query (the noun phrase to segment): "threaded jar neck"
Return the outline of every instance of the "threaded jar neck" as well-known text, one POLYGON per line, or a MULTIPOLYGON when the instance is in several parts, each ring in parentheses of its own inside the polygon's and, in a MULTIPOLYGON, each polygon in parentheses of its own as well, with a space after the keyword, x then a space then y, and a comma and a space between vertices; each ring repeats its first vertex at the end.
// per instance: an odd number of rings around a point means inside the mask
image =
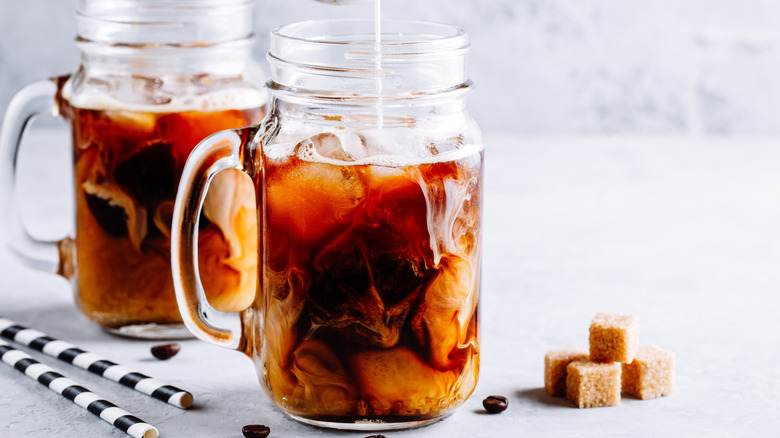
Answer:
POLYGON ((251 0, 79 0, 77 12, 77 20, 79 40, 99 44, 137 46, 199 46, 248 39, 252 34, 252 12, 253 4, 251 0))
POLYGON ((267 58, 271 67, 271 80, 268 85, 275 97, 287 100, 313 99, 335 105, 375 105, 380 100, 382 106, 410 105, 412 101, 451 99, 464 93, 470 86, 466 72, 466 60, 469 47, 468 35, 461 28, 437 23, 394 20, 381 21, 381 37, 378 44, 375 38, 375 24, 374 20, 348 19, 344 20, 310 21, 281 26, 272 32, 267 58))

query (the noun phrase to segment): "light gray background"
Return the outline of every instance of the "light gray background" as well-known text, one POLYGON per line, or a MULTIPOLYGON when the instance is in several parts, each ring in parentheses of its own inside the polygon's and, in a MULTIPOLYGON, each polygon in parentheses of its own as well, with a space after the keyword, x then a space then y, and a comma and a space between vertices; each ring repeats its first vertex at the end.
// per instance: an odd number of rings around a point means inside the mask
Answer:
MULTIPOLYGON (((432 427, 384 435, 411 438, 436 436, 613 437, 697 437, 774 436, 780 417, 780 232, 780 151, 777 140, 780 129, 780 2, 755 0, 383 0, 385 15, 457 23, 471 32, 473 47, 469 71, 476 85, 469 108, 486 133, 485 223, 482 305, 482 370, 476 393, 451 418, 432 427), (657 344, 677 353, 677 390, 673 396, 645 402, 626 397, 619 408, 579 410, 564 400, 547 398, 542 391, 542 359, 546 349, 586 346, 588 320, 598 310, 640 314, 641 342, 657 344), (494 393, 508 395, 511 408, 499 417, 482 415, 481 398, 494 393)), ((0 244, 0 313, 197 393, 198 409, 179 411, 75 369, 42 359, 159 427, 164 437, 201 436, 240 437, 240 425, 257 422, 271 425, 274 437, 342 437, 347 435, 305 427, 284 417, 261 392, 251 363, 238 353, 187 340, 180 356, 167 363, 148 359, 148 341, 117 342, 87 321, 72 304, 70 285, 60 278, 25 269, 0 244)), ((75 0, 0 0, 0 113, 14 89, 31 80, 75 70, 79 56, 73 44, 75 0)), ((67 173, 70 147, 62 125, 55 130, 34 130, 20 157, 19 190, 24 221, 41 237, 60 238, 72 228, 71 177, 67 173)), ((17 437, 125 436, 6 366, 0 364, 0 437, 17 437)), ((257 57, 263 61, 268 31, 278 24, 318 17, 370 15, 370 7, 339 8, 304 0, 257 0, 257 57)))
MULTIPOLYGON (((471 34, 473 46, 469 69, 477 88, 470 98, 470 111, 484 130, 517 131, 524 134, 577 133, 732 134, 763 135, 780 133, 780 26, 780 2, 767 0, 495 0, 383 0, 384 17, 441 21, 461 25, 471 34)), ((0 0, 0 115, 14 91, 26 82, 75 70, 80 59, 73 42, 75 34, 75 0, 0 0)), ((306 0, 256 0, 256 56, 264 63, 269 31, 280 24, 315 18, 372 15, 371 6, 333 6, 306 0)))

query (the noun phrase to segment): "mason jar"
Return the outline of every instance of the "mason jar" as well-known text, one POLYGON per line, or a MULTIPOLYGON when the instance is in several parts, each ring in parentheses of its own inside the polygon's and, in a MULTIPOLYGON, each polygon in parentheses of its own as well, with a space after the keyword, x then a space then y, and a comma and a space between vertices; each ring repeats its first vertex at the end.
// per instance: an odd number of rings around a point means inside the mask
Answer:
POLYGON ((366 430, 408 428, 443 419, 468 398, 476 386, 479 369, 479 310, 484 149, 479 128, 466 112, 466 98, 471 86, 466 74, 467 34, 459 28, 441 24, 383 20, 377 37, 373 20, 307 21, 281 27, 272 33, 269 53, 271 110, 261 125, 214 134, 196 147, 185 166, 173 214, 173 268, 177 298, 185 322, 197 337, 244 352, 254 361, 263 390, 283 412, 304 423, 334 428, 366 430), (258 290, 251 305, 240 312, 222 312, 205 302, 195 252, 201 232, 199 222, 214 186, 208 183, 227 169, 243 171, 253 179, 258 223, 258 290))
MULTIPOLYGON (((170 261, 171 220, 176 189, 187 157, 198 142, 214 132, 258 123, 264 116, 267 99, 262 72, 252 57, 252 0, 180 0, 175 2, 151 0, 79 0, 76 16, 81 63, 73 74, 32 83, 19 91, 8 105, 0 140, 4 179, 0 185, 3 196, 3 228, 12 249, 21 262, 41 270, 62 275, 71 282, 78 307, 90 319, 112 333, 145 338, 174 338, 191 336, 182 325, 173 290, 170 261), (67 120, 72 130, 75 215, 75 227, 70 236, 57 242, 39 242, 27 234, 11 201, 15 179, 15 159, 25 127, 37 114, 52 114, 67 120)), ((202 214, 198 244, 199 269, 207 297, 216 308, 228 311, 241 309, 252 303, 256 281, 256 230, 254 198, 251 181, 238 171, 216 177, 202 214)))

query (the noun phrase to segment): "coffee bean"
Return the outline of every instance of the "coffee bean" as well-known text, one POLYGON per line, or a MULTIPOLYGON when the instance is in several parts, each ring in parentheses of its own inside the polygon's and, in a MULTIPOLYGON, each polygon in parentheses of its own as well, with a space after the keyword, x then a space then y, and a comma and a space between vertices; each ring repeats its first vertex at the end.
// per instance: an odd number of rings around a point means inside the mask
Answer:
POLYGON ((483 405, 486 410, 490 413, 499 413, 507 409, 508 403, 507 398, 502 396, 493 395, 489 396, 483 400, 483 405))
POLYGON ((264 425, 245 425, 242 429, 243 436, 247 438, 265 438, 269 436, 270 432, 270 428, 264 425))
POLYGON ((151 349, 151 352, 153 356, 160 360, 165 360, 169 359, 175 355, 179 352, 181 347, 178 343, 173 343, 171 344, 166 344, 153 346, 151 349))
POLYGON ((387 438, 383 435, 373 435, 365 437, 366 438, 387 438))

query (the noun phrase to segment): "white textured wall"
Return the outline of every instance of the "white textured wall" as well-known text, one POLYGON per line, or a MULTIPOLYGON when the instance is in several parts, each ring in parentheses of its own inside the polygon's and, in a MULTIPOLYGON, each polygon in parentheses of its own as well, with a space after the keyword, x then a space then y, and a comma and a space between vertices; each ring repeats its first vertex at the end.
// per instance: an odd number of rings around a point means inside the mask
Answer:
MULTIPOLYGON (((472 113, 485 130, 507 130, 533 134, 612 132, 763 135, 780 134, 780 1, 770 0, 383 0, 383 11, 386 17, 422 19, 454 23, 465 27, 473 38, 469 72, 477 87, 469 100, 472 113)), ((0 107, 4 108, 14 89, 31 80, 74 70, 79 56, 71 41, 75 35, 74 0, 0 0, 0 107)), ((256 52, 263 63, 268 31, 277 25, 308 18, 371 15, 370 6, 329 6, 306 0, 257 0, 256 26, 259 37, 256 52)))

